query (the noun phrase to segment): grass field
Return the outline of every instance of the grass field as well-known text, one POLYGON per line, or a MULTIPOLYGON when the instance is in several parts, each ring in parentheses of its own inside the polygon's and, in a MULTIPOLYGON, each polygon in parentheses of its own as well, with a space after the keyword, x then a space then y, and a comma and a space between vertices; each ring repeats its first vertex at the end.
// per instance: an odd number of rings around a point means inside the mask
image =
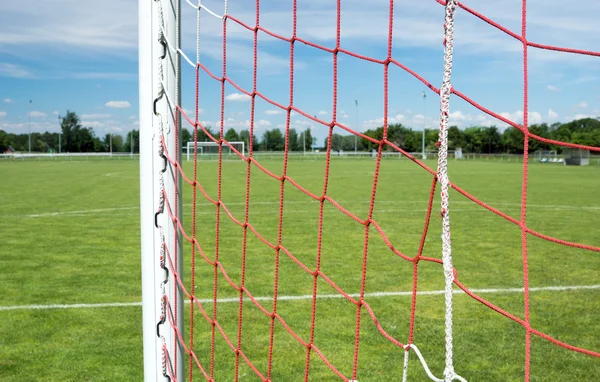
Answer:
MULTIPOLYGON (((137 162, 28 162, 0 161, 0 286, 0 381, 140 381, 143 374, 140 306, 49 308, 44 305, 63 304, 133 303, 141 301, 139 217, 139 168, 137 162)), ((572 345, 600 352, 600 253, 565 247, 528 236, 530 287, 596 286, 589 289, 531 291, 531 326, 572 345)), ((503 289, 523 287, 523 267, 520 229, 454 192, 450 193, 453 257, 460 281, 472 289, 492 288, 497 291, 480 295, 523 319, 523 294, 503 289)), ((600 166, 578 167, 532 163, 529 172, 527 226, 548 236, 600 247, 600 166)), ((522 381, 524 373, 525 329, 461 293, 455 296, 454 326, 455 370, 469 381, 522 381)), ((432 176, 408 161, 384 160, 381 167, 374 217, 394 246, 410 257, 417 254, 432 176)), ((359 292, 365 228, 328 204, 324 216, 321 270, 347 293, 359 292)), ((522 164, 454 160, 450 164, 450 179, 483 201, 518 219, 520 212, 522 164)), ((343 298, 318 299, 315 344, 344 375, 351 377, 356 307, 343 298)), ((282 244, 308 267, 315 268, 319 204, 290 185, 286 184, 282 244)), ((533 335, 531 367, 532 381, 594 381, 600 376, 600 359, 561 348, 533 335)), ((362 313, 358 381, 400 381, 404 352, 380 335, 368 314, 362 313)), ((365 160, 332 160, 328 194, 353 213, 364 219, 368 211, 375 161, 365 160)), ((374 228, 370 230, 366 293, 411 291, 412 264, 392 254, 374 228)), ((442 295, 418 296, 414 343, 419 347, 433 373, 440 378, 444 367, 444 300, 442 295)), ((253 167, 250 202, 250 223, 270 242, 277 243, 280 183, 253 167)), ((275 252, 250 234, 246 264, 246 286, 254 296, 273 296, 275 252)), ((279 381, 303 380, 306 350, 280 324, 276 324, 272 380, 279 381)), ((242 348, 261 372, 266 375, 270 319, 251 303, 245 303, 242 348)), ((385 295, 366 297, 384 330, 404 344, 408 334, 410 295, 385 295)), ((220 224, 220 261, 233 281, 240 283, 242 229, 222 213, 220 224)), ((223 162, 223 200, 235 218, 244 221, 245 163, 223 162)), ((298 296, 312 293, 312 277, 282 253, 279 262, 279 296, 298 296)), ((301 338, 309 340, 311 299, 279 300, 277 311, 301 338)), ((291 160, 287 174, 312 193, 322 194, 324 161, 291 160)), ((198 194, 197 239, 210 258, 215 258, 215 208, 198 194)), ((215 380, 232 381, 234 354, 220 337, 216 337, 215 380)), ((419 291, 443 290, 442 266, 423 261, 419 265, 419 291)), ((210 327, 199 313, 195 316, 195 350, 204 366, 209 366, 210 327)), ((237 342, 238 303, 218 303, 218 320, 232 341, 237 342)), ((197 256, 196 275, 198 299, 212 299, 213 268, 197 256)), ((441 258, 439 200, 438 196, 423 255, 441 258)), ((200 162, 198 178, 211 197, 216 197, 217 162, 200 162)), ((315 354, 311 363, 311 381, 340 380, 315 354)), ((429 380, 413 352, 409 366, 409 381, 429 380)), ((191 233, 191 187, 184 188, 184 227, 191 233)), ((219 275, 219 298, 238 297, 237 292, 219 275)), ((259 380, 245 363, 240 369, 241 380, 259 380)), ((281 162, 271 159, 263 164, 274 173, 281 173, 281 162)), ((328 283, 319 282, 319 294, 338 294, 328 283)), ((190 278, 189 244, 185 248, 186 286, 190 278)), ((192 165, 186 162, 183 169, 192 177, 192 165)), ((269 310, 272 302, 260 301, 269 310)), ((212 313, 211 304, 202 305, 212 313)))

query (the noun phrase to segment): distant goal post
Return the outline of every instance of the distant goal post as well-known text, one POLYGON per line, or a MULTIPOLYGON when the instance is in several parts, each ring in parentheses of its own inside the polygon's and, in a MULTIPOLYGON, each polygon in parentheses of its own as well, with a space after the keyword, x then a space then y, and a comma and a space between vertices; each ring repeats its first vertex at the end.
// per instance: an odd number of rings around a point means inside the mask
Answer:
POLYGON ((219 145, 219 144, 213 141, 198 142, 190 141, 185 146, 187 162, 194 159, 195 151, 198 156, 202 156, 219 155, 219 146, 221 146, 222 155, 227 156, 234 156, 239 159, 237 151, 243 156, 245 155, 246 151, 245 152, 246 143, 243 141, 233 141, 219 145))

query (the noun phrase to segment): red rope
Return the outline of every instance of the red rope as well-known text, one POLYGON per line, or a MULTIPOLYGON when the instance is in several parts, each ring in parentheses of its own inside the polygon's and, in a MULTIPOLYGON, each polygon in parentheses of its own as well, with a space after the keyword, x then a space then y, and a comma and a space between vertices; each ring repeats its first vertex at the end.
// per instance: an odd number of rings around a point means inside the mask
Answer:
MULTIPOLYGON (((530 374, 531 342, 530 307, 529 284, 529 268, 527 246, 526 216, 527 204, 528 168, 529 135, 525 133, 524 140, 523 171, 520 220, 522 249, 523 275, 524 291, 525 341, 525 381, 529 382, 530 374)), ((527 21, 526 17, 527 5, 527 0, 522 0, 521 33, 523 44, 523 108, 524 112, 523 117, 523 131, 528 132, 528 99, 529 95, 528 90, 528 46, 526 42, 527 21)))
MULTIPOLYGON (((206 380, 215 380, 215 342, 218 335, 222 338, 235 355, 235 381, 239 379, 240 363, 245 363, 262 381, 269 381, 273 373, 273 361, 276 325, 281 325, 298 343, 306 348, 304 380, 310 380, 310 371, 315 355, 341 380, 356 379, 360 371, 359 364, 360 334, 362 313, 366 313, 382 336, 403 351, 405 345, 385 331, 385 324, 379 322, 376 313, 365 300, 369 234, 372 227, 392 253, 412 264, 413 274, 409 329, 406 344, 412 344, 414 338, 419 262, 426 261, 442 265, 441 259, 422 255, 430 224, 437 179, 435 170, 387 140, 389 97, 389 72, 391 64, 405 71, 439 94, 439 90, 410 68, 392 57, 394 1, 390 0, 387 56, 383 59, 361 55, 341 47, 341 0, 336 1, 336 40, 333 48, 316 44, 297 36, 297 3, 293 3, 293 31, 291 37, 284 37, 260 26, 260 1, 256 0, 255 25, 249 26, 230 14, 223 19, 223 64, 221 77, 216 76, 199 62, 196 68, 196 110, 193 122, 178 105, 177 110, 194 130, 194 142, 201 131, 218 146, 218 161, 217 196, 210 196, 198 178, 197 150, 195 146, 193 178, 189 179, 178 162, 168 152, 163 137, 162 144, 168 161, 176 170, 176 175, 193 188, 192 200, 193 204, 191 236, 187 233, 178 217, 178 201, 165 200, 165 208, 176 229, 192 247, 190 290, 186 289, 177 270, 177 264, 167 250, 169 269, 176 281, 178 289, 191 302, 189 346, 184 343, 168 304, 168 319, 176 334, 176 340, 189 357, 189 379, 192 380, 193 368, 198 368, 206 380), (373 217, 381 160, 384 147, 402 154, 424 170, 433 175, 425 220, 417 253, 412 257, 396 248, 373 217), (384 104, 383 136, 379 140, 365 135, 337 121, 338 85, 338 64, 340 53, 383 66, 384 104), (369 209, 366 217, 357 216, 327 194, 330 176, 331 137, 335 128, 339 128, 378 145, 369 209), (364 226, 364 235, 360 291, 358 298, 354 298, 321 270, 324 214, 327 202, 349 218, 364 226), (351 372, 349 378, 333 365, 315 342, 318 287, 319 280, 324 281, 356 307, 354 348, 351 372), (330 53, 333 59, 332 121, 324 121, 294 106, 294 52, 296 42, 301 42, 315 49, 330 53), (290 124, 292 111, 328 128, 328 142, 322 193, 312 193, 287 174, 290 124), (283 238, 284 192, 286 183, 319 203, 318 235, 315 267, 311 268, 298 259, 285 245, 283 238), (286 256, 313 278, 309 338, 302 338, 277 310, 280 256, 286 256), (266 169, 253 155, 255 112, 257 97, 271 105, 286 112, 286 138, 282 172, 277 174, 266 169), (259 32, 290 44, 289 104, 285 105, 259 93, 257 81, 259 32), (251 171, 252 167, 280 183, 277 242, 268 241, 254 226, 250 220, 251 171), (274 251, 273 297, 270 309, 262 305, 246 287, 247 240, 249 233, 274 251), (253 33, 253 79, 252 92, 244 89, 227 76, 227 24, 229 20, 253 33), (227 83, 251 97, 250 136, 247 156, 224 139, 225 110, 225 91, 227 83), (264 370, 259 369, 243 350, 243 305, 246 298, 270 320, 268 359, 264 370), (246 162, 245 205, 243 217, 234 215, 222 199, 222 159, 224 146, 229 147, 233 153, 246 162), (241 271, 239 282, 233 280, 224 265, 219 262, 219 245, 221 212, 235 224, 242 228, 241 271), (221 84, 220 126, 218 137, 213 136, 199 120, 199 86, 200 70, 221 84), (222 277, 239 295, 237 337, 233 340, 217 320, 218 278, 222 277), (215 254, 211 260, 196 238, 197 216, 196 210, 198 191, 203 198, 215 206, 216 221, 215 254), (212 312, 207 311, 195 294, 195 277, 196 259, 213 267, 213 285, 212 312), (194 351, 194 313, 196 308, 202 318, 211 325, 210 364, 208 368, 202 365, 194 351)), ((531 334, 535 335, 565 349, 600 358, 599 352, 564 343, 532 327, 530 319, 529 272, 527 246, 527 236, 532 235, 556 244, 600 252, 600 247, 571 242, 535 231, 528 227, 526 221, 528 178, 528 149, 530 140, 592 150, 599 153, 600 148, 560 142, 537 136, 528 132, 528 49, 542 49, 594 56, 600 56, 600 52, 577 50, 535 43, 527 40, 526 0, 522 0, 520 34, 511 31, 463 4, 457 4, 465 11, 523 43, 523 102, 524 118, 521 126, 480 105, 455 88, 452 92, 481 111, 524 132, 524 156, 520 211, 519 217, 513 217, 477 199, 458 185, 451 183, 451 187, 467 199, 520 228, 521 235, 524 294, 524 319, 503 310, 472 292, 461 283, 455 268, 455 284, 472 298, 525 328, 525 380, 530 380, 531 334)), ((443 0, 437 0, 442 5, 446 4, 443 0)))
MULTIPOLYGON (((194 142, 198 142, 199 99, 199 68, 196 66, 196 83, 195 106, 195 120, 193 138, 194 142)), ((197 242, 196 235, 197 210, 196 208, 198 187, 192 187, 192 243, 197 242)), ((190 298, 189 339, 190 354, 194 352, 194 307, 193 300, 190 298)), ((191 245, 191 265, 190 290, 195 291, 195 272, 196 250, 196 245, 191 245)), ((197 145, 194 145, 193 183, 197 184, 197 145)), ((193 357, 190 357, 188 367, 188 376, 190 381, 193 381, 193 357)))

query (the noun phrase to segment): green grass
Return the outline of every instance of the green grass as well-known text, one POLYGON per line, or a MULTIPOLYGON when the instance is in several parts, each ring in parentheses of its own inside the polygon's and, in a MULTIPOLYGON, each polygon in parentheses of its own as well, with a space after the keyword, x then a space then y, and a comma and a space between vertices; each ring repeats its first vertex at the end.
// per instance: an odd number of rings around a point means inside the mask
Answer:
MULTIPOLYGON (((139 166, 133 161, 47 162, 1 161, 0 166, 0 251, 1 306, 122 302, 141 301, 139 214, 139 166)), ((0 381, 108 380, 139 381, 143 376, 140 306, 101 308, 0 310, 0 381)), ((450 192, 453 257, 460 281, 471 288, 514 288, 524 286, 520 229, 454 192, 450 192)), ((531 163, 529 174, 527 226, 551 237, 600 247, 599 167, 567 167, 560 165, 531 163)), ((470 381, 521 381, 524 374, 525 329, 465 295, 454 295, 454 362, 456 371, 470 381)), ((373 216, 397 250, 411 257, 418 252, 432 176, 408 161, 383 160, 373 216)), ((600 352, 600 289, 531 292, 531 326, 575 346, 600 352)), ((321 270, 347 293, 357 293, 360 289, 365 227, 327 203, 324 212, 321 270)), ((531 287, 599 284, 600 254, 554 244, 528 235, 529 278, 531 287)), ((470 193, 515 218, 520 216, 522 164, 487 161, 450 162, 450 179, 470 193)), ((348 378, 352 370, 356 307, 344 299, 318 299, 316 311, 315 345, 348 378)), ((309 268, 315 268, 320 204, 286 183, 281 243, 309 268)), ((600 359, 563 349, 533 335, 531 371, 532 381, 593 380, 600 374, 600 359)), ((332 160, 327 194, 362 220, 367 216, 373 181, 374 160, 332 160)), ((358 381, 395 381, 401 379, 404 352, 382 337, 368 314, 362 313, 358 381)), ((366 292, 411 291, 413 265, 392 253, 373 226, 369 231, 366 292)), ((441 377, 444 366, 444 300, 442 295, 418 296, 414 340, 436 376, 441 377)), ((277 244, 280 183, 252 167, 249 220, 264 239, 277 244)), ((254 296, 273 296, 276 253, 249 231, 247 246, 245 284, 254 296)), ((250 302, 244 303, 242 349, 262 373, 266 375, 270 319, 250 302)), ((272 380, 303 380, 306 351, 278 322, 275 327, 272 380)), ((406 342, 410 315, 410 296, 367 297, 383 329, 401 342, 406 342)), ((233 282, 240 283, 242 229, 222 212, 220 223, 219 260, 233 282)), ((245 163, 223 162, 222 200, 237 219, 244 220, 245 163)), ((284 296, 312 294, 312 277, 282 252, 278 262, 278 294, 284 296)), ((311 300, 280 300, 276 309, 294 331, 307 342, 310 332, 311 300)), ((215 255, 215 208, 198 192, 196 232, 201 247, 212 260, 215 255)), ((323 189, 324 161, 295 160, 289 162, 288 175, 311 192, 320 195, 323 189)), ((215 380, 232 380, 235 355, 220 335, 216 335, 215 380)), ((196 310, 194 347, 204 367, 210 366, 210 326, 196 310)), ((441 258, 441 225, 438 186, 432 219, 423 255, 441 258)), ((442 265, 420 261, 418 288, 423 291, 444 289, 442 265)), ((213 268, 198 255, 196 261, 196 295, 201 299, 213 298, 213 268)), ((482 293, 484 298, 523 319, 523 293, 482 293)), ((218 320, 232 342, 237 343, 238 303, 218 303, 218 320)), ((211 197, 217 197, 217 162, 200 162, 197 177, 211 197)), ((311 381, 339 380, 314 353, 311 359, 311 381)), ((191 234, 192 187, 184 186, 184 229, 191 234)), ((409 368, 409 381, 429 380, 413 352, 409 368)), ((219 272, 218 297, 239 296, 219 272)), ((185 284, 190 282, 190 245, 185 243, 185 284)), ((243 361, 240 370, 241 380, 259 380, 243 361)), ((280 160, 265 160, 264 165, 276 174, 282 171, 280 160)), ((320 279, 319 294, 337 294, 333 288, 320 279)), ((186 162, 183 168, 191 178, 193 167, 186 162)), ((212 303, 202 305, 212 315, 212 303)), ((270 311, 271 301, 260 301, 270 311)))

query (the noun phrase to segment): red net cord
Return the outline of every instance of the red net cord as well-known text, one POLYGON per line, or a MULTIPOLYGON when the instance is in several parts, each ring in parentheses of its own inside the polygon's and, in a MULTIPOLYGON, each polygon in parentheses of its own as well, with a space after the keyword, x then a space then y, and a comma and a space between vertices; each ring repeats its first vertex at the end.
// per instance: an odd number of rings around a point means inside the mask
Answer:
MULTIPOLYGON (((393 37, 394 1, 390 0, 388 21, 387 54, 385 58, 368 57, 353 52, 341 46, 341 0, 336 1, 336 39, 334 48, 325 47, 297 36, 297 2, 293 2, 292 36, 282 36, 260 26, 260 2, 256 0, 255 25, 247 25, 235 16, 227 14, 223 19, 223 65, 221 77, 216 75, 200 62, 196 66, 196 100, 194 121, 178 106, 183 118, 194 130, 194 142, 201 131, 218 144, 218 174, 216 195, 211 196, 198 179, 197 148, 194 149, 193 178, 189 178, 162 141, 167 159, 176 169, 178 174, 192 189, 193 204, 191 234, 187 233, 178 217, 178 201, 166 201, 165 210, 173 220, 176 230, 191 246, 191 274, 190 291, 183 284, 177 271, 176 254, 167 253, 169 269, 177 281, 177 288, 191 301, 189 346, 185 344, 181 334, 177 332, 176 317, 166 316, 177 334, 176 339, 189 356, 188 375, 191 381, 195 367, 208 381, 215 378, 215 341, 219 335, 227 344, 235 360, 235 377, 237 381, 241 363, 245 363, 261 380, 268 381, 272 378, 275 329, 279 324, 300 344, 306 348, 304 379, 308 381, 314 354, 342 380, 357 379, 360 367, 361 313, 367 313, 380 334, 391 343, 402 349, 413 343, 417 305, 418 268, 421 261, 442 264, 442 259, 423 256, 423 249, 434 210, 433 201, 438 181, 436 171, 388 140, 389 66, 393 65, 409 73, 438 95, 440 90, 392 56, 393 37), (373 216, 383 148, 389 148, 404 155, 432 176, 428 205, 418 251, 413 258, 394 246, 373 216), (365 298, 369 234, 372 227, 392 253, 412 264, 413 274, 409 329, 406 344, 387 333, 365 298), (336 120, 338 89, 338 58, 340 54, 348 55, 383 67, 384 104, 383 137, 378 140, 352 129, 336 120), (328 194, 330 171, 331 138, 335 128, 339 128, 378 145, 376 161, 367 217, 356 216, 328 194), (321 270, 324 210, 327 204, 336 208, 349 218, 364 226, 364 242, 359 297, 355 298, 336 284, 335 280, 321 270), (356 307, 354 346, 351 375, 345 375, 333 364, 315 341, 318 288, 318 281, 324 281, 356 307), (297 41, 329 54, 333 57, 332 120, 328 122, 311 115, 294 105, 294 48, 297 41), (288 161, 290 120, 292 111, 328 128, 328 143, 322 192, 318 194, 311 193, 287 173, 288 161), (282 235, 286 183, 319 203, 318 235, 315 267, 311 268, 298 259, 285 245, 282 235), (312 276, 312 292, 310 329, 308 338, 302 338, 277 310, 280 256, 286 256, 298 265, 298 269, 312 276), (278 175, 266 169, 253 154, 255 112, 257 97, 286 112, 286 138, 282 172, 278 175), (290 90, 288 107, 262 94, 257 83, 258 42, 261 32, 289 44, 290 65, 289 80, 290 90), (277 241, 270 242, 253 226, 250 216, 251 169, 262 172, 280 184, 277 241), (274 251, 273 297, 269 307, 259 301, 246 286, 247 245, 250 234, 274 251), (250 139, 247 157, 224 138, 225 102, 226 82, 251 98, 250 139), (240 86, 227 75, 227 23, 234 23, 253 34, 253 82, 251 91, 240 86), (244 351, 243 320, 244 302, 246 298, 270 319, 267 368, 260 370, 244 351), (243 217, 236 217, 222 199, 222 172, 223 144, 246 163, 245 186, 245 205, 243 217), (241 274, 239 282, 233 280, 219 258, 220 221, 222 215, 242 229, 241 274), (199 79, 202 71, 221 85, 220 127, 218 137, 213 136, 199 120, 199 79), (226 333, 220 324, 217 310, 218 282, 221 277, 240 294, 236 333, 226 333), (214 205, 216 217, 215 257, 211 259, 199 244, 196 231, 198 196, 214 205), (195 294, 195 271, 198 260, 213 267, 213 291, 212 312, 208 312, 195 294), (210 360, 208 368, 199 361, 194 348, 194 316, 197 311, 211 326, 210 360), (237 336, 235 341, 231 341, 231 335, 237 336)), ((528 111, 529 104, 528 49, 542 49, 582 55, 600 56, 600 52, 588 51, 538 44, 527 40, 527 1, 522 0, 521 13, 521 33, 517 34, 460 3, 459 8, 521 42, 523 46, 523 124, 519 125, 482 106, 457 89, 452 89, 452 94, 464 100, 482 112, 521 130, 524 134, 524 155, 519 219, 514 218, 476 198, 458 185, 450 182, 450 187, 471 201, 520 228, 524 292, 524 320, 502 309, 472 292, 460 281, 458 273, 454 268, 454 284, 474 299, 525 328, 525 381, 530 380, 531 336, 535 335, 565 349, 600 358, 600 352, 565 343, 532 327, 530 318, 529 269, 527 237, 531 235, 560 245, 600 252, 600 247, 576 243, 549 236, 528 227, 526 219, 528 188, 528 148, 531 140, 600 152, 600 148, 552 140, 532 134, 528 129, 528 111)), ((445 1, 437 0, 440 5, 445 6, 445 1)), ((444 36, 440 32, 440 43, 444 36)))

